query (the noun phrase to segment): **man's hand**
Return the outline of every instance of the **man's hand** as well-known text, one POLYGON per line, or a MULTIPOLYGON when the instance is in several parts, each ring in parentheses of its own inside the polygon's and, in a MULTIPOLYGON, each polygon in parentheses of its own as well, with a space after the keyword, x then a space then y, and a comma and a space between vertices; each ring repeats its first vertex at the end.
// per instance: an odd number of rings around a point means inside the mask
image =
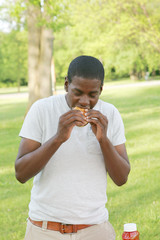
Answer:
POLYGON ((86 123, 86 119, 83 115, 79 110, 70 110, 70 111, 64 114, 60 117, 59 122, 58 128, 56 136, 58 137, 61 142, 64 142, 68 140, 71 134, 71 132, 74 126, 85 125, 86 123))
POLYGON ((88 123, 90 123, 92 128, 92 130, 94 133, 96 137, 99 142, 105 138, 106 138, 106 136, 108 125, 108 120, 106 116, 105 116, 100 112, 96 110, 91 110, 87 112, 86 115, 88 123))

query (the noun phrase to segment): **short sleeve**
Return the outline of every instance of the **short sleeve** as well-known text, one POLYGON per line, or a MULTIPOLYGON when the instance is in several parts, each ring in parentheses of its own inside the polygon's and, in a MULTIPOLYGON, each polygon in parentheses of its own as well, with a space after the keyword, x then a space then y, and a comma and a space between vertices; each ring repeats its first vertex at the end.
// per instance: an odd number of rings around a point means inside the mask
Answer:
POLYGON ((42 141, 42 122, 43 120, 41 114, 40 116, 39 104, 39 100, 32 105, 25 118, 21 130, 19 134, 20 137, 22 137, 34 140, 41 143, 42 141))
POLYGON ((115 107, 114 110, 112 118, 112 143, 114 146, 122 144, 126 142, 125 133, 123 121, 119 112, 115 107))

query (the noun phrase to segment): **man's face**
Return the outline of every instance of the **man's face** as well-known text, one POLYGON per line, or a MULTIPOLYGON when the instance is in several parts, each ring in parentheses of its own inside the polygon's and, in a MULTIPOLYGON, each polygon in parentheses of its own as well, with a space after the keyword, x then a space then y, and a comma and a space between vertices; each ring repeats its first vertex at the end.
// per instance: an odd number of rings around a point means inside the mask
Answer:
POLYGON ((66 78, 65 84, 65 88, 67 92, 66 99, 68 104, 70 108, 76 107, 76 106, 81 108, 92 109, 96 104, 98 100, 102 90, 101 81, 97 79, 87 79, 82 77, 74 76, 71 83, 70 84, 66 78))

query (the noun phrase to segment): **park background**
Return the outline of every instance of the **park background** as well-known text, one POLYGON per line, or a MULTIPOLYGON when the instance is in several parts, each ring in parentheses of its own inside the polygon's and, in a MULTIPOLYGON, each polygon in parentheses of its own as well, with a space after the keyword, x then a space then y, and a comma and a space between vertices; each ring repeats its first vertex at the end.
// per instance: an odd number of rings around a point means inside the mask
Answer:
POLYGON ((160 235, 160 195, 159 186, 160 178, 159 174, 160 166, 159 159, 160 100, 160 4, 158 0, 149 1, 143 0, 112 0, 69 0, 46 1, 30 0, 0 0, 0 111, 0 240, 8 240, 12 239, 23 240, 26 226, 26 219, 28 215, 28 206, 32 184, 32 179, 23 185, 16 181, 14 171, 14 163, 17 153, 20 140, 18 135, 26 113, 32 103, 40 98, 63 92, 63 82, 66 75, 69 62, 78 55, 86 54, 95 56, 103 62, 105 70, 105 83, 101 99, 113 103, 119 110, 124 121, 127 140, 126 144, 131 165, 131 171, 127 184, 119 188, 113 184, 109 178, 107 191, 108 197, 108 202, 106 206, 109 210, 110 220, 114 227, 117 235, 116 240, 120 240, 123 230, 123 224, 129 222, 135 222, 140 232, 140 239, 149 240, 158 240, 160 235))

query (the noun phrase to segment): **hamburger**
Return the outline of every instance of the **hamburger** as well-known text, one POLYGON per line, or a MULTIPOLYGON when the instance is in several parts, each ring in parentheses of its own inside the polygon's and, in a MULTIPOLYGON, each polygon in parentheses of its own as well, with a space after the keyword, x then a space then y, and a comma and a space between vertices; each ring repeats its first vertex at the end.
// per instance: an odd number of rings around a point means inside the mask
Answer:
MULTIPOLYGON (((76 107, 73 108, 73 110, 77 110, 81 111, 81 112, 85 118, 86 109, 82 108, 76 106, 76 107)), ((86 123, 82 125, 76 125, 79 127, 83 127, 87 125, 88 124, 87 120, 86 123)))

